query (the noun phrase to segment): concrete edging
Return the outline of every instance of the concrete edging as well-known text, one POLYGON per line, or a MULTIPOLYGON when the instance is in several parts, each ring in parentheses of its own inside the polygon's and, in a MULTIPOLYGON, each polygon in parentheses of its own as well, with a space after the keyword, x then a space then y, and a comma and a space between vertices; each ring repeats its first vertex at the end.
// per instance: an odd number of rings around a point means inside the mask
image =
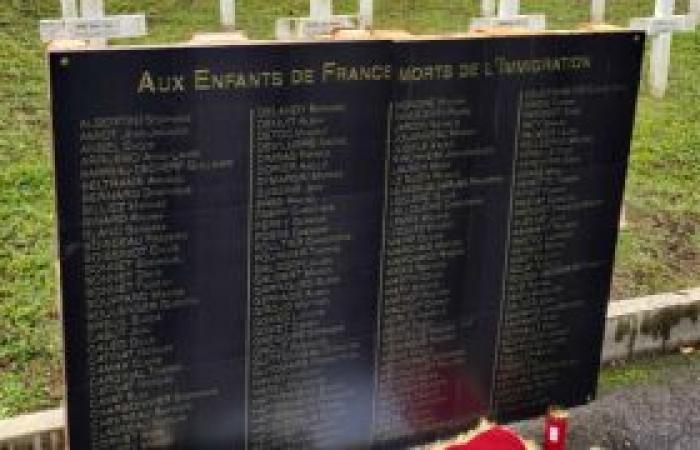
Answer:
POLYGON ((9 449, 20 448, 31 448, 32 450, 55 449, 57 450, 63 447, 63 431, 65 424, 65 415, 63 407, 55 409, 20 416, 5 420, 0 420, 0 449, 6 448, 2 445, 9 445, 9 449))
POLYGON ((610 302, 603 345, 602 359, 604 363, 656 351, 662 352, 672 350, 685 345, 700 343, 700 287, 681 291, 610 302))

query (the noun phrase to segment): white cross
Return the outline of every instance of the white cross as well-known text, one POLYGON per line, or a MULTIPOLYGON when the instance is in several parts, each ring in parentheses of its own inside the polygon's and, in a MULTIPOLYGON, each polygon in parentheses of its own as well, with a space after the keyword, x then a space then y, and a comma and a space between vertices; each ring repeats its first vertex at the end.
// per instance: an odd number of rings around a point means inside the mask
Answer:
POLYGON ((693 31, 695 23, 691 15, 674 15, 675 0, 656 0, 654 17, 637 18, 630 21, 630 28, 643 31, 652 36, 649 79, 652 95, 658 98, 664 97, 668 84, 672 33, 676 31, 693 31))
MULTIPOLYGON (((316 36, 328 34, 335 30, 342 29, 356 29, 360 27, 360 16, 356 15, 333 15, 333 9, 332 0, 310 0, 310 16, 298 18, 292 17, 279 18, 276 23, 276 37, 283 40, 312 38, 316 36)), ((361 0, 360 6, 362 11, 367 15, 367 8, 371 9, 371 0, 361 0)))
POLYGON ((484 17, 492 17, 496 15, 496 4, 495 0, 482 0, 481 5, 481 15, 484 17))
POLYGON ((606 0, 591 0, 591 10, 590 15, 591 23, 596 24, 601 24, 605 22, 606 0))
POLYGON ((310 0, 310 17, 319 20, 328 20, 331 18, 333 9, 332 0, 310 0))
POLYGON ((63 18, 70 18, 77 17, 77 11, 76 0, 61 0, 61 9, 63 18))
POLYGON ((220 20, 223 27, 232 29, 235 28, 235 15, 236 9, 235 0, 220 0, 220 20))
POLYGON ((546 26, 546 20, 544 14, 524 15, 519 14, 520 6, 520 0, 499 0, 497 15, 494 16, 494 10, 495 5, 493 0, 482 0, 482 13, 484 17, 475 18, 471 20, 470 26, 470 30, 499 27, 509 27, 526 28, 532 30, 544 30, 546 26))
MULTIPOLYGON (((104 6, 104 0, 81 0, 80 4, 81 8, 81 17, 88 19, 103 19, 105 15, 104 6)), ((101 37, 90 39, 90 43, 93 45, 106 45, 106 37, 101 37)))
POLYGON ((145 14, 104 16, 104 0, 81 0, 80 5, 80 18, 78 14, 75 0, 61 0, 62 19, 40 20, 40 36, 43 42, 48 42, 58 40, 87 40, 93 45, 105 45, 108 38, 120 38, 142 36, 146 34, 146 21, 145 14))
POLYGON ((700 22, 700 0, 690 0, 689 10, 689 14, 691 17, 693 21, 693 25, 697 26, 700 22))
POLYGON ((358 14, 359 18, 359 24, 361 28, 365 29, 373 27, 374 5, 374 0, 359 0, 358 14))

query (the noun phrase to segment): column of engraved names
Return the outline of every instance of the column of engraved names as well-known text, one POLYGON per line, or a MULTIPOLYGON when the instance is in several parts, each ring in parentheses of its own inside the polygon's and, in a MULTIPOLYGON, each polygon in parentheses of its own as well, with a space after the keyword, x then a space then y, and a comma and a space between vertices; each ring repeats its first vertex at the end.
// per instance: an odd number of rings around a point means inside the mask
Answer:
POLYGON ((469 148, 466 144, 477 132, 468 123, 472 113, 466 99, 429 98, 422 100, 395 101, 392 108, 389 160, 384 274, 376 432, 379 439, 391 439, 448 425, 441 422, 440 411, 444 403, 449 403, 450 368, 463 362, 466 356, 460 345, 457 327, 449 312, 450 303, 459 297, 458 287, 450 283, 447 273, 451 266, 458 264, 467 257, 468 247, 464 234, 457 231, 459 218, 469 214, 469 209, 480 205, 483 200, 469 197, 467 190, 472 181, 465 169, 470 158, 491 153, 493 149, 469 148))
POLYGON ((188 239, 188 232, 170 226, 167 219, 170 199, 191 195, 192 189, 185 178, 188 162, 195 165, 200 156, 195 152, 172 152, 170 148, 162 148, 159 140, 187 136, 190 132, 190 116, 139 115, 87 118, 80 121, 80 141, 81 229, 84 254, 84 281, 87 328, 87 363, 89 375, 90 431, 94 448, 108 449, 167 444, 167 429, 187 420, 192 394, 172 392, 176 377, 183 367, 173 359, 174 347, 172 342, 163 342, 154 332, 169 311, 194 306, 197 302, 181 284, 166 274, 186 263, 182 248, 188 239))
POLYGON ((324 441, 331 445, 335 426, 351 421, 343 405, 353 400, 349 386, 329 379, 327 372, 332 365, 355 358, 359 344, 346 336, 343 323, 328 319, 326 314, 334 296, 344 281, 341 273, 343 253, 354 238, 347 226, 334 220, 342 208, 329 193, 331 187, 347 183, 346 174, 336 157, 350 151, 348 138, 338 126, 347 111, 344 105, 297 104, 285 106, 256 108, 251 115, 253 140, 252 159, 253 206, 252 219, 251 262, 249 412, 249 443, 252 448, 278 448, 293 443, 310 447, 324 441))
POLYGON ((576 126, 582 121, 583 110, 571 88, 525 90, 520 97, 519 135, 517 141, 505 299, 496 383, 496 404, 498 409, 538 407, 557 400, 549 397, 548 391, 562 381, 562 372, 577 364, 576 356, 568 349, 570 332, 561 320, 582 304, 578 296, 567 288, 562 278, 574 272, 599 266, 601 262, 572 260, 568 252, 578 233, 581 225, 578 215, 595 210, 602 205, 602 201, 586 199, 579 194, 580 171, 584 164, 583 154, 594 144, 594 138, 576 126))

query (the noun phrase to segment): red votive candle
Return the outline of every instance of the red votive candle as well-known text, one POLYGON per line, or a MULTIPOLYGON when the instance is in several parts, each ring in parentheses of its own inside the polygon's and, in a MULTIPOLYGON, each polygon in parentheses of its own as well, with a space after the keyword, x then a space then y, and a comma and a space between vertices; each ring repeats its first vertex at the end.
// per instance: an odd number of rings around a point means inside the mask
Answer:
POLYGON ((569 417, 567 412, 560 409, 551 409, 548 413, 545 420, 545 434, 543 450, 566 450, 566 445, 568 426, 568 421, 569 417))

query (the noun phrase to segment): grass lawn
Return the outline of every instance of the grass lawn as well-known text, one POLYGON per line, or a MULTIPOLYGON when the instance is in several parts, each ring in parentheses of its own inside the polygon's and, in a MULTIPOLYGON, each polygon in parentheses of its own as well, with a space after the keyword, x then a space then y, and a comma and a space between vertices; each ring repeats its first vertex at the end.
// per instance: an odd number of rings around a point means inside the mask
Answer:
MULTIPOLYGON (((54 267, 52 170, 50 160, 49 120, 43 47, 38 40, 37 18, 57 16, 57 0, 1 0, 0 5, 0 418, 57 404, 62 395, 54 267), (24 3, 28 10, 18 9, 24 3)), ((700 285, 700 157, 700 32, 675 35, 670 90, 665 100, 652 99, 644 88, 640 100, 627 193, 629 227, 621 234, 612 296, 619 298, 700 285)), ((211 0, 106 0, 109 12, 146 12, 149 16, 150 36, 129 42, 164 42, 187 39, 195 31, 216 31, 218 2, 211 0)), ((376 0, 377 27, 429 32, 466 30, 469 18, 477 13, 477 0, 376 0)), ((246 0, 238 5, 239 25, 253 37, 272 37, 274 16, 300 15, 306 12, 308 0, 246 0)), ((587 20, 588 0, 522 0, 525 11, 547 13, 551 27, 565 28, 587 20)), ((622 25, 632 16, 649 15, 653 10, 653 0, 618 0, 611 3, 611 20, 622 25)), ((356 1, 335 1, 340 12, 350 12, 356 1)), ((614 371, 603 376, 605 384, 614 384, 617 379, 614 371)))
POLYGON ((622 365, 606 367, 601 371, 599 382, 599 395, 603 395, 616 390, 631 386, 646 385, 662 383, 672 378, 674 374, 681 372, 692 374, 700 374, 700 351, 688 355, 674 354, 661 356, 655 355, 650 355, 622 365))

